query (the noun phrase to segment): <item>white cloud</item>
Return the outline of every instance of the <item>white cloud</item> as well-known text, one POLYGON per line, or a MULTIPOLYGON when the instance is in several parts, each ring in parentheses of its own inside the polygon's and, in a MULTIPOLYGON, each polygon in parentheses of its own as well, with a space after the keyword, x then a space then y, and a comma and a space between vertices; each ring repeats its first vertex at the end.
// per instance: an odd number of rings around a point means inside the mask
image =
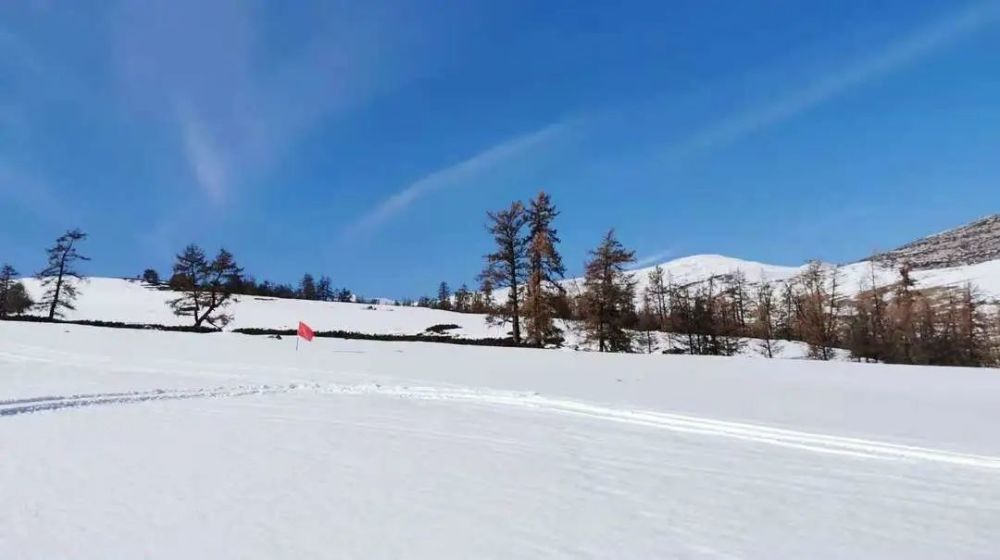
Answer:
POLYGON ((633 269, 639 269, 663 263, 665 259, 677 253, 672 247, 668 249, 662 250, 637 260, 632 266, 633 269))
POLYGON ((233 199, 234 192, 266 177, 292 152, 296 143, 326 121, 345 114, 417 74, 433 53, 409 30, 412 26, 403 14, 381 8, 382 1, 360 6, 328 6, 320 10, 305 9, 301 13, 323 15, 319 22, 309 21, 301 35, 276 49, 268 43, 268 6, 245 2, 202 2, 198 0, 125 0, 116 4, 111 17, 113 66, 123 109, 162 120, 169 133, 182 136, 181 153, 199 184, 215 203, 233 199))
POLYGON ((493 168, 522 154, 533 147, 550 140, 566 128, 566 124, 556 123, 530 133, 522 135, 492 147, 452 166, 434 172, 408 185, 394 194, 386 198, 347 228, 346 233, 352 235, 372 232, 416 201, 436 191, 455 186, 468 181, 483 171, 493 168))
POLYGON ((1000 20, 1000 2, 990 1, 975 4, 946 18, 925 26, 875 52, 872 56, 828 73, 804 86, 794 89, 770 103, 731 117, 701 130, 671 148, 667 156, 676 159, 722 144, 733 142, 760 130, 783 122, 824 103, 850 90, 911 64, 927 55, 1000 20))
POLYGON ((194 117, 190 113, 182 112, 180 119, 185 156, 198 184, 212 202, 219 204, 223 202, 226 196, 228 188, 228 181, 230 174, 227 163, 201 121, 194 117))

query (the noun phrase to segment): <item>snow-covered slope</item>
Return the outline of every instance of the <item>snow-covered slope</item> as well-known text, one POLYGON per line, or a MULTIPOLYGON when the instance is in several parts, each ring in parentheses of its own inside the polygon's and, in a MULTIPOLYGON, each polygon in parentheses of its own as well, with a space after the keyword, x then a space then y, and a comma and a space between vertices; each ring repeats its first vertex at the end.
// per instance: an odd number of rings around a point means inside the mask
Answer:
MULTIPOLYGON (((374 334, 417 334, 434 325, 443 324, 456 324, 460 327, 455 334, 478 338, 501 336, 501 328, 486 324, 485 317, 423 308, 282 299, 239 296, 229 309, 234 318, 228 329, 253 327, 288 329, 295 328, 300 320, 305 321, 318 330, 343 330, 374 334)), ((106 278, 90 278, 79 285, 80 295, 75 305, 77 310, 66 313, 68 319, 85 320, 97 320, 174 325, 190 325, 190 318, 174 316, 167 303, 179 295, 171 291, 158 289, 137 281, 106 278)), ((25 284, 32 296, 38 298, 42 289, 35 279, 25 279, 25 284)))
POLYGON ((997 558, 1000 554, 1000 431, 1000 376, 988 370, 668 356, 620 355, 316 339, 296 352, 294 342, 226 333, 202 335, 0 321, 0 558, 560 558, 997 558))
MULTIPOLYGON (((738 271, 743 273, 749 283, 753 284, 765 279, 775 283, 785 282, 805 271, 808 265, 793 267, 767 264, 717 255, 694 255, 665 262, 659 265, 664 272, 665 278, 677 285, 688 285, 704 282, 711 278, 723 278, 732 275, 738 271)), ((960 287, 970 282, 980 289, 984 296, 991 298, 1000 298, 1000 259, 970 265, 920 270, 913 271, 912 277, 920 288, 946 287, 960 287)), ((861 261, 837 267, 840 278, 840 291, 846 295, 857 293, 863 286, 870 286, 872 262, 861 261)), ((899 281, 898 268, 884 262, 875 262, 875 279, 882 287, 899 281)), ((641 294, 648 283, 648 276, 657 266, 630 271, 637 283, 637 294, 641 294)), ((584 281, 580 278, 567 279, 564 284, 570 291, 580 290, 584 281)), ((505 297, 508 292, 497 290, 496 298, 505 297)))

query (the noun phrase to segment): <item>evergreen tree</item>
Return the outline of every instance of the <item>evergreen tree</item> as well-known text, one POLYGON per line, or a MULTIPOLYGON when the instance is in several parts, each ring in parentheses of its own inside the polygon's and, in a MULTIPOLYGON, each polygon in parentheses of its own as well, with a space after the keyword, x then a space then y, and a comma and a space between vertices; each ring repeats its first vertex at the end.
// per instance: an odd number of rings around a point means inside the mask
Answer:
POLYGON ((10 264, 4 264, 0 269, 0 318, 6 316, 7 312, 7 302, 11 288, 15 284, 18 273, 10 264))
POLYGON ((443 281, 439 284, 437 300, 437 308, 445 310, 450 310, 452 307, 450 286, 449 288, 448 283, 443 281))
POLYGON ((472 295, 466 284, 462 284, 460 288, 455 292, 454 297, 455 302, 454 305, 454 310, 458 312, 467 313, 469 312, 472 304, 472 295))
POLYGON ((312 275, 308 273, 305 273, 300 282, 299 291, 299 298, 307 300, 318 300, 318 291, 316 283, 312 275))
POLYGON ((553 320, 556 314, 554 294, 564 294, 564 288, 557 282, 565 277, 565 268, 556 247, 560 240, 552 223, 559 213, 545 192, 541 192, 532 200, 527 215, 529 235, 527 247, 528 276, 525 293, 524 310, 526 326, 526 338, 529 343, 541 346, 559 334, 559 329, 555 326, 553 320))
POLYGON ((635 282, 625 269, 626 265, 635 262, 634 251, 626 250, 614 235, 614 230, 610 230, 599 247, 590 252, 591 258, 586 264, 585 269, 584 290, 581 296, 581 316, 586 337, 589 342, 596 343, 600 352, 630 352, 632 348, 632 335, 627 329, 630 320, 634 318, 634 302, 635 282))
POLYGON ((0 319, 12 315, 19 315, 30 309, 34 305, 21 282, 17 281, 17 272, 10 264, 5 264, 0 269, 0 319))
POLYGON ((229 280, 242 274, 242 269, 238 267, 232 254, 222 248, 213 261, 208 260, 203 250, 196 245, 190 244, 177 257, 173 269, 174 277, 182 295, 168 303, 177 316, 190 316, 195 327, 199 327, 206 322, 216 328, 222 328, 231 321, 232 316, 223 312, 231 301, 233 294, 229 280))
POLYGON ((480 289, 474 294, 473 309, 474 313, 479 313, 492 314, 494 309, 493 292, 493 283, 487 276, 481 279, 480 289))
POLYGON ((79 229, 74 229, 57 238, 56 245, 47 250, 48 256, 48 265, 36 275, 41 282, 44 289, 44 294, 38 305, 47 311, 48 318, 52 319, 63 316, 62 310, 74 310, 73 302, 79 293, 73 281, 79 281, 83 278, 74 266, 77 261, 86 261, 90 259, 78 253, 78 245, 88 236, 79 229))
POLYGON ((323 275, 320 278, 316 285, 316 298, 321 301, 330 301, 334 299, 334 291, 332 287, 332 283, 330 277, 323 275))
POLYGON ((147 268, 143 273, 141 277, 142 281, 148 284, 156 286, 160 284, 160 279, 159 275, 156 270, 151 268, 147 268))
POLYGON ((7 292, 3 306, 3 310, 0 314, 1 317, 22 315, 28 311, 35 305, 34 302, 28 293, 22 282, 16 281, 11 284, 7 292))
POLYGON ((505 322, 510 319, 512 326, 512 336, 515 344, 521 343, 520 305, 521 293, 528 274, 527 253, 529 239, 523 232, 528 220, 528 215, 522 203, 517 200, 507 209, 496 212, 488 212, 488 221, 487 229, 492 236, 496 245, 496 251, 485 256, 487 263, 481 277, 484 282, 489 281, 491 289, 499 287, 509 288, 507 301, 493 310, 491 319, 505 322))

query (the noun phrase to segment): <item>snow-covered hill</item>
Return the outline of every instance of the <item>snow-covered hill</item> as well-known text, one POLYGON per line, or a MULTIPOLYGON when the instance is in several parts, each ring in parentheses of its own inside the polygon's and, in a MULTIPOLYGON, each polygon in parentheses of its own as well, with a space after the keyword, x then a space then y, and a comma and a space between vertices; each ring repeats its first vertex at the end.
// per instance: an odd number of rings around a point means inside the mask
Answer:
POLYGON ((814 558, 997 558, 1000 554, 1000 431, 1000 376, 986 370, 675 356, 622 355, 319 339, 295 351, 295 342, 225 333, 202 335, 0 321, 0 558, 36 559, 175 558, 814 558))
MULTIPOLYGON (((688 285, 704 282, 711 278, 724 278, 732 275, 738 271, 743 273, 749 283, 757 283, 764 279, 776 283, 785 282, 804 272, 809 265, 793 266, 772 265, 717 255, 693 255, 672 260, 656 265, 631 271, 637 285, 637 295, 648 285, 648 276, 658 265, 663 271, 666 279, 676 285, 688 285)), ((1000 298, 1000 260, 992 260, 975 264, 931 269, 915 270, 911 275, 919 288, 950 287, 959 287, 971 282, 988 298, 1000 298)), ((867 260, 838 266, 841 292, 847 296, 856 293, 864 286, 870 286, 873 264, 867 260)), ((876 280, 882 287, 899 281, 898 268, 884 261, 878 261, 874 263, 876 280)), ((580 290, 583 284, 582 277, 565 280, 564 286, 572 292, 580 290)), ((507 291, 497 290, 496 298, 506 297, 507 291)))
MULTIPOLYGON (((898 269, 903 262, 909 263, 913 269, 912 277, 921 288, 958 287, 971 282, 988 298, 995 299, 1000 298, 1000 215, 995 215, 916 241, 874 257, 875 279, 882 286, 899 281, 898 269)), ((779 283, 786 281, 802 273, 809 265, 787 266, 770 264, 713 254, 702 254, 682 257, 632 271, 639 295, 647 284, 649 274, 658 266, 663 270, 666 279, 676 285, 688 285, 704 282, 711 278, 725 278, 740 270, 749 283, 758 283, 763 280, 779 283)), ((850 295, 859 291, 863 285, 870 285, 873 263, 868 260, 838 266, 842 293, 850 295)), ((582 286, 582 278, 570 278, 563 283, 569 291, 579 291, 582 286)), ((507 290, 497 290, 497 298, 506 297, 507 290)))
MULTIPOLYGON (((416 334, 424 332, 428 327, 441 324, 459 324, 455 334, 475 338, 502 337, 501 328, 487 324, 484 316, 456 313, 425 308, 315 301, 239 296, 229 309, 235 319, 227 328, 261 328, 294 329, 299 321, 305 321, 317 330, 340 330, 376 334, 416 334)), ((167 303, 179 294, 151 286, 138 281, 107 278, 90 278, 79 285, 80 296, 76 302, 76 310, 68 312, 66 318, 77 320, 96 320, 171 325, 190 325, 190 318, 175 316, 167 303)), ((25 279, 25 283, 30 294, 37 299, 41 293, 41 287, 35 279, 25 279)))

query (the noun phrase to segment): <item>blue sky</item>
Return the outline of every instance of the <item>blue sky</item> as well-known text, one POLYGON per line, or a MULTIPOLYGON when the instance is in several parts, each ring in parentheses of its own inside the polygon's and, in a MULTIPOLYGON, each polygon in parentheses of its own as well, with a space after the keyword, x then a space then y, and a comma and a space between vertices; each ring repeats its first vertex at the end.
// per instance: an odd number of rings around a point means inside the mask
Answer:
POLYGON ((254 275, 292 283, 307 269, 368 295, 411 296, 434 292, 437 282, 471 283, 489 249, 484 213, 546 189, 563 212, 558 224, 570 273, 578 273, 588 250, 610 226, 646 262, 707 251, 779 264, 798 264, 810 258, 847 262, 1000 209, 1000 1, 662 1, 440 2, 296 2, 127 0, 116 2, 6 2, 0 5, 0 259, 29 274, 43 266, 43 249, 65 229, 78 226, 89 232, 87 273, 131 277, 150 265, 166 273, 175 253, 188 242, 228 247, 254 275))

